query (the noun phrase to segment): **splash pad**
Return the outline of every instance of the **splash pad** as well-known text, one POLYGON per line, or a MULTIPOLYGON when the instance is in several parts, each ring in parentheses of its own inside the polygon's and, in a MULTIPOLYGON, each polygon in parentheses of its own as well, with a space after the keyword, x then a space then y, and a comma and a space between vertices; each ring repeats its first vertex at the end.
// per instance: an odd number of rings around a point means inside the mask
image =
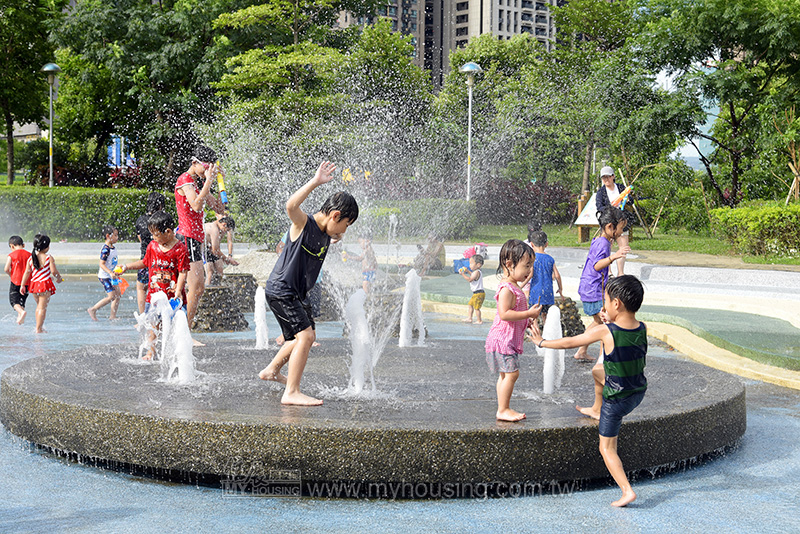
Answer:
MULTIPOLYGON (((255 376, 275 350, 252 350, 252 344, 220 343, 194 349, 197 369, 205 374, 192 384, 182 386, 158 381, 159 367, 118 358, 130 347, 98 346, 29 359, 4 371, 0 393, 0 418, 9 431, 39 446, 84 462, 163 479, 273 495, 280 490, 311 495, 314 483, 358 481, 360 492, 349 497, 392 497, 389 488, 419 485, 524 484, 602 479, 608 476, 598 451, 597 423, 578 415, 573 405, 591 400, 589 367, 568 360, 562 387, 552 395, 542 395, 542 359, 526 357, 511 405, 529 415, 526 423, 497 423, 493 417, 496 407, 493 379, 485 369, 482 341, 429 341, 425 347, 387 347, 381 358, 377 379, 380 395, 345 397, 336 391, 347 382, 346 360, 350 350, 348 341, 325 339, 311 354, 303 381, 305 391, 326 401, 321 408, 284 407, 279 404, 282 389, 255 376)), ((622 461, 630 472, 677 467, 735 444, 745 431, 746 421, 744 387, 736 378, 694 363, 650 357, 647 369, 651 385, 644 403, 624 421, 620 436, 622 461)))

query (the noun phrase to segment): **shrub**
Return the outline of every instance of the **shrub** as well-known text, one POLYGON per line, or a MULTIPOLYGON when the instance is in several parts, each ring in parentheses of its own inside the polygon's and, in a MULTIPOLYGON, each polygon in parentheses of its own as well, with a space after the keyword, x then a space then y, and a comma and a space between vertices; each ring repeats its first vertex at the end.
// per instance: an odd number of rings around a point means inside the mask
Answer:
POLYGON ((778 202, 761 202, 750 205, 741 205, 736 208, 719 208, 711 211, 712 229, 717 235, 731 243, 738 253, 758 255, 800 256, 800 205, 792 204, 785 206, 778 202))
MULTIPOLYGON (((37 233, 45 233, 53 239, 94 240, 100 239, 103 226, 109 224, 118 228, 121 240, 136 240, 134 222, 145 210, 146 198, 150 191, 139 189, 103 189, 68 187, 53 188, 24 186, 0 188, 0 224, 9 235, 17 233, 29 240, 37 233)), ((167 202, 166 209, 175 215, 174 195, 170 192, 164 192, 167 202)))
POLYGON ((529 183, 522 187, 513 182, 499 179, 488 182, 476 195, 477 211, 477 219, 483 224, 525 224, 532 220, 539 220, 544 224, 557 224, 569 222, 575 216, 575 196, 561 184, 552 182, 543 182, 529 183))
POLYGON ((662 213, 659 224, 660 228, 665 231, 672 231, 685 230, 696 233, 709 233, 709 217, 702 191, 696 188, 685 187, 677 190, 667 201, 662 213))

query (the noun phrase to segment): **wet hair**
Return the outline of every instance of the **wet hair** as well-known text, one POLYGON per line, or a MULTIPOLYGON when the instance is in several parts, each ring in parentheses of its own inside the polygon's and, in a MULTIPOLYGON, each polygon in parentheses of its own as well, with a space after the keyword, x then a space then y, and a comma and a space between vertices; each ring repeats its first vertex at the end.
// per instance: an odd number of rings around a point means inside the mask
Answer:
POLYGON ((24 246, 24 242, 21 236, 14 235, 10 237, 8 242, 10 246, 24 246))
POLYGON ((534 245, 538 247, 543 247, 547 245, 548 239, 546 233, 542 231, 537 231, 529 233, 528 240, 534 245))
POLYGON ((637 312, 640 308, 643 300, 644 291, 643 286, 639 279, 631 275, 621 275, 623 276, 613 277, 606 285, 605 290, 610 300, 617 298, 624 305, 626 310, 633 313, 637 312))
POLYGON ((340 191, 330 196, 323 204, 319 211, 326 215, 336 210, 341 212, 340 216, 338 220, 346 219, 350 220, 351 224, 357 220, 359 213, 358 205, 354 197, 350 194, 344 191, 340 191))
POLYGON ((158 211, 163 211, 165 206, 165 198, 163 194, 156 192, 151 192, 148 196, 146 202, 146 214, 151 215, 158 211))
POLYGON ((620 223, 618 222, 625 220, 625 217, 623 213, 619 208, 612 206, 608 206, 601 211, 597 213, 597 219, 602 233, 608 224, 611 224, 615 227, 620 223))
POLYGON ((229 230, 233 231, 234 230, 236 225, 234 220, 231 216, 226 216, 219 219, 219 222, 225 224, 229 230))
POLYGON ((524 260, 524 258, 529 256, 535 259, 535 253, 531 247, 523 241, 516 239, 510 239, 504 243, 500 251, 499 258, 499 264, 496 272, 498 276, 504 275, 504 268, 506 263, 510 261, 512 270, 520 262, 524 260))
POLYGON ((212 149, 204 145, 198 145, 195 149, 193 153, 193 157, 202 162, 207 163, 212 163, 218 160, 216 152, 212 149))
POLYGON ((103 227, 102 233, 104 240, 108 236, 112 234, 116 231, 117 231, 117 228, 112 225, 107 225, 103 227))
POLYGON ((163 211, 155 211, 148 220, 148 229, 153 228, 160 232, 165 232, 170 229, 174 228, 174 220, 171 214, 163 211))
POLYGON ((37 270, 41 268, 37 254, 41 251, 47 249, 50 245, 51 241, 48 235, 42 234, 36 234, 33 240, 32 256, 31 258, 33 266, 37 270))
POLYGON ((484 259, 482 255, 478 254, 474 254, 471 258, 474 259, 476 264, 480 266, 482 266, 484 263, 484 259))

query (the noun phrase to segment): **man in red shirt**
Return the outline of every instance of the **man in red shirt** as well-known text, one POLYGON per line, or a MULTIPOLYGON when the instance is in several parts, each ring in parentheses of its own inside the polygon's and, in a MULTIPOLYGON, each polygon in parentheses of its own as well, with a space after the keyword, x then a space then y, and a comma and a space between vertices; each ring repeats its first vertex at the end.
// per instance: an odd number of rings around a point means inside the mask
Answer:
POLYGON ((20 291, 20 287, 27 263, 32 254, 25 249, 23 238, 15 235, 9 239, 9 246, 12 251, 8 256, 4 270, 11 278, 9 293, 9 300, 12 307, 18 313, 17 324, 23 324, 26 316, 25 305, 27 298, 27 290, 24 295, 20 291))
MULTIPOLYGON (((145 258, 123 266, 123 272, 132 269, 148 269, 149 280, 145 308, 145 314, 149 310, 152 295, 158 292, 164 292, 168 299, 179 298, 183 306, 186 301, 187 295, 185 288, 188 273, 190 269, 189 256, 186 246, 176 238, 173 230, 174 220, 171 215, 162 211, 157 211, 149 218, 148 227, 154 240, 147 247, 145 258)), ((153 345, 156 335, 155 330, 150 330, 150 346, 144 359, 152 359, 154 349, 153 345)))
POLYGON ((224 212, 224 206, 210 191, 213 180, 217 176, 218 169, 215 163, 217 156, 213 150, 200 144, 195 150, 189 169, 178 177, 175 187, 175 197, 178 221, 177 239, 186 245, 189 255, 190 270, 187 279, 187 319, 191 327, 200 299, 205 289, 204 258, 204 207, 207 203, 210 208, 219 213, 224 212), (202 187, 198 187, 196 180, 204 180, 202 187))

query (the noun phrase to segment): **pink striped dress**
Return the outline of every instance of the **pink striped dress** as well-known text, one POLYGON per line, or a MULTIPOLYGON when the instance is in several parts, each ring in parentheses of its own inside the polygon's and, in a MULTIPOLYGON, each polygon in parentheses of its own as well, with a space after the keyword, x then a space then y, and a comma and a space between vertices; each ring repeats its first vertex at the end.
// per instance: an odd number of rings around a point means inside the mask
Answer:
MULTIPOLYGON (((514 321, 505 321, 500 319, 499 313, 497 313, 489 332, 485 345, 487 357, 493 353, 506 354, 522 354, 524 333, 528 320, 514 321)), ((501 282, 498 286, 495 296, 497 301, 503 287, 511 292, 516 296, 515 311, 526 311, 528 307, 525 295, 516 284, 508 282, 501 282)))
POLYGON ((56 291, 56 287, 51 278, 50 255, 48 254, 43 265, 42 264, 40 269, 34 269, 32 259, 29 259, 29 263, 31 270, 31 277, 28 288, 28 293, 42 293, 49 292, 52 296, 56 291))

